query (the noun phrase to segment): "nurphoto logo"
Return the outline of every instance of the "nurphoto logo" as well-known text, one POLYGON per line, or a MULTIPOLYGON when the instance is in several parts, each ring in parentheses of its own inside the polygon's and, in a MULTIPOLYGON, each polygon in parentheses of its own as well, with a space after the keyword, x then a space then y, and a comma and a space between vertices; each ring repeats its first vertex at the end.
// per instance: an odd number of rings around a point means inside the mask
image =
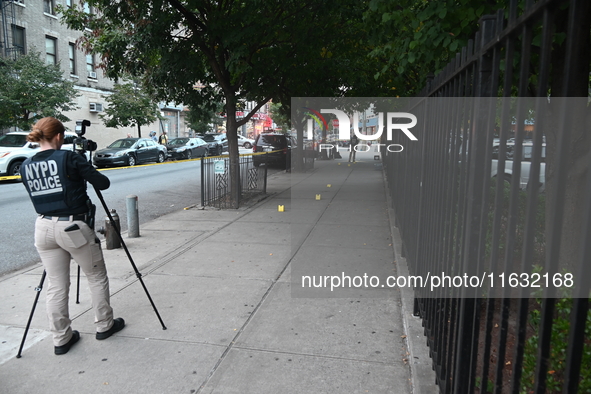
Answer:
MULTIPOLYGON (((328 124, 325 118, 322 114, 334 114, 338 123, 338 140, 350 140, 353 134, 361 141, 379 141, 384 131, 385 126, 387 139, 391 141, 394 130, 400 130, 412 141, 417 141, 416 136, 409 130, 418 124, 416 116, 410 113, 402 112, 379 112, 377 115, 378 123, 376 132, 372 134, 363 134, 359 128, 359 112, 354 111, 352 117, 343 111, 336 109, 320 109, 320 112, 308 107, 304 107, 306 114, 311 118, 307 120, 307 139, 313 139, 314 121, 320 129, 328 130, 328 124), (403 123, 397 123, 402 119, 407 119, 411 122, 403 123), (351 125, 351 117, 353 123, 353 128, 351 125)), ((402 152, 403 146, 399 144, 385 144, 377 143, 378 146, 385 146, 389 152, 402 152)), ((351 147, 357 151, 365 151, 369 150, 369 146, 364 144, 361 144, 351 147)), ((338 146, 324 143, 320 145, 320 150, 325 149, 327 150, 335 148, 338 150, 338 146)))

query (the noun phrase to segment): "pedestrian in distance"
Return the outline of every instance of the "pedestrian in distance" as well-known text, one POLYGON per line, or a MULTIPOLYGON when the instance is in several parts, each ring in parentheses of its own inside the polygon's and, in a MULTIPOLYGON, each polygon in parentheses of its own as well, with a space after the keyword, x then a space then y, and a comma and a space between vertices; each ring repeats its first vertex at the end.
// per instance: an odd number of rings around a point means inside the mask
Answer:
POLYGON ((163 131, 158 140, 158 143, 166 146, 168 142, 167 132, 165 131, 163 131))
POLYGON ((157 134, 155 131, 151 131, 150 134, 151 139, 155 142, 158 143, 158 139, 157 134))
POLYGON ((359 143, 359 139, 355 133, 351 134, 349 149, 350 149, 349 158, 348 162, 355 162, 356 151, 355 149, 356 147, 359 143))
POLYGON ((23 182, 38 215, 35 226, 35 245, 47 274, 48 284, 46 298, 46 308, 50 329, 53 335, 54 353, 60 355, 67 353, 80 338, 79 331, 72 330, 69 313, 70 261, 72 257, 87 277, 95 317, 96 339, 102 340, 123 329, 126 324, 122 318, 113 319, 113 311, 110 305, 109 281, 99 240, 92 227, 94 208, 86 192, 86 180, 101 191, 106 189, 111 185, 109 179, 94 168, 83 155, 73 151, 61 150, 64 140, 65 128, 59 120, 51 117, 44 117, 36 123, 27 137, 30 142, 39 142, 40 152, 23 162, 21 174, 23 182))

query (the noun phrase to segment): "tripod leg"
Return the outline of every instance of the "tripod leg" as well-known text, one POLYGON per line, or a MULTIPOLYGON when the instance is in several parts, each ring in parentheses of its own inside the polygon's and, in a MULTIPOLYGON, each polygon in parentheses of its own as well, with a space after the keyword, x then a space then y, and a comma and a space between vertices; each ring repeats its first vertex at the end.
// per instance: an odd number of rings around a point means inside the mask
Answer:
POLYGON ((76 300, 76 304, 79 304, 80 302, 79 298, 80 292, 80 276, 81 268, 78 264, 77 273, 77 287, 76 300))
MULTIPOLYGON (((132 266, 135 272, 136 276, 139 280, 157 316, 162 326, 163 330, 167 329, 143 281, 142 275, 137 268, 120 232, 120 226, 114 226, 119 239, 132 266)), ((113 218, 99 189, 94 187, 96 193, 111 223, 115 223, 113 218)))
POLYGON ((40 281, 38 286, 35 288, 36 294, 34 303, 28 320, 22 340, 16 358, 21 358, 21 354, 26 338, 32 319, 34 314, 39 297, 42 290, 44 281, 46 276, 46 271, 44 270, 40 281))

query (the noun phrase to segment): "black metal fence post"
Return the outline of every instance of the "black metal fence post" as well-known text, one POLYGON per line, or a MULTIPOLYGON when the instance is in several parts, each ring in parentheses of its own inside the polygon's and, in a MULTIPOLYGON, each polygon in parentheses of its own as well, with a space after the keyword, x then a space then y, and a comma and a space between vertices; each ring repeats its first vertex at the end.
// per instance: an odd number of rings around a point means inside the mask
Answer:
POLYGON ((201 185, 201 207, 205 206, 205 192, 206 188, 205 177, 205 169, 204 171, 205 163, 206 160, 204 156, 200 161, 200 173, 201 177, 200 181, 201 185))

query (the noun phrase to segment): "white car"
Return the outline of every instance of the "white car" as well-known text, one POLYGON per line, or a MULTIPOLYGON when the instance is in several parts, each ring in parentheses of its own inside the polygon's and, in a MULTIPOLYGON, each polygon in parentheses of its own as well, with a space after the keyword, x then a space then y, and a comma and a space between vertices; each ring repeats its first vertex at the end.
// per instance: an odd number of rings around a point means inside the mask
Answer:
POLYGON ((241 135, 237 135, 238 145, 248 149, 252 148, 254 144, 254 140, 252 139, 250 139, 241 135))
MULTIPOLYGON (((0 176, 16 176, 20 175, 21 164, 28 158, 34 156, 39 150, 39 144, 25 140, 29 132, 12 132, 4 135, 0 136, 0 176)), ((77 135, 66 133, 61 150, 73 150, 73 142, 77 135)), ((89 157, 88 151, 85 156, 89 157)))
POLYGON ((26 140, 28 133, 24 132, 13 132, 0 136, 0 175, 4 175, 13 176, 20 175, 21 164, 28 158, 34 156, 39 150, 39 145, 36 143, 30 142, 26 140))
MULTIPOLYGON (((228 144, 227 140, 226 133, 207 133, 204 138, 207 142, 211 142, 207 138, 208 135, 213 135, 219 144, 223 145, 223 151, 228 151, 228 144)), ((243 136, 238 133, 237 140, 238 146, 248 149, 252 148, 254 144, 254 140, 243 136)))

